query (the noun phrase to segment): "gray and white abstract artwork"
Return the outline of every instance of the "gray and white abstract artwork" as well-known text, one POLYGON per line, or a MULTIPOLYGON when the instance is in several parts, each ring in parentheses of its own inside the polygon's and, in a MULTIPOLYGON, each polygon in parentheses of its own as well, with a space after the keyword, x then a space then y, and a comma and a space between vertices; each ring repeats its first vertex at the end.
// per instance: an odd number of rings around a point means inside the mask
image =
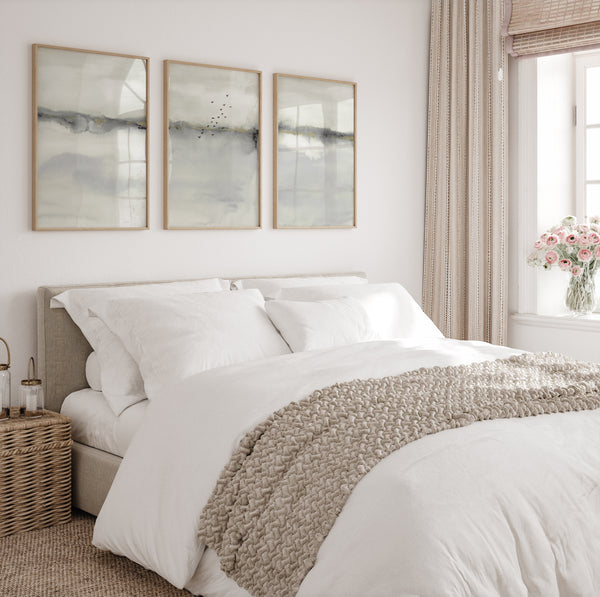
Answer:
POLYGON ((168 125, 165 162, 166 192, 166 226, 171 229, 178 228, 217 229, 222 228, 256 228, 260 226, 260 72, 241 70, 195 64, 166 61, 165 76, 167 103, 166 121, 168 125))
POLYGON ((143 58, 40 46, 34 46, 36 63, 35 78, 35 114, 34 229, 147 228, 146 146, 147 124, 147 59, 143 58))
POLYGON ((276 216, 275 227, 282 228, 354 227, 355 220, 355 83, 350 83, 277 74, 275 78, 276 92, 276 118, 277 140, 275 149, 277 158, 275 206, 276 216))

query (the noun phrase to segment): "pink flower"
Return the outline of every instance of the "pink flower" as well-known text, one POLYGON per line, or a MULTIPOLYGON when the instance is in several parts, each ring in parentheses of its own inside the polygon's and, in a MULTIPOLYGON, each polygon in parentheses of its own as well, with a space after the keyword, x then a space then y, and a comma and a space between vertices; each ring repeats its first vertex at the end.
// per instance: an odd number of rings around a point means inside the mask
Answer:
POLYGON ((588 249, 581 249, 578 253, 578 257, 580 261, 585 262, 589 262, 592 257, 592 252, 588 249))
POLYGON ((595 249, 594 254, 597 259, 600 259, 600 246, 597 246, 595 249))
POLYGON ((550 234, 547 239, 546 242, 546 243, 548 246, 552 246, 556 245, 559 241, 559 237, 555 234, 550 234))
POLYGON ((586 246, 590 244, 589 238, 587 234, 583 234, 579 236, 578 243, 581 246, 586 246))
POLYGON ((572 264, 570 260, 568 259, 561 259, 558 264, 560 269, 564 271, 567 271, 571 269, 572 264))
POLYGON ((584 233, 589 231, 590 230, 589 226, 584 224, 580 224, 578 228, 579 228, 580 232, 584 232, 584 233))
POLYGON ((581 275, 582 271, 581 267, 577 266, 574 266, 571 270, 571 272, 573 276, 577 276, 581 275))
POLYGON ((545 233, 541 235, 540 240, 545 243, 549 235, 548 233, 545 233))
POLYGON ((558 255, 555 251, 551 250, 546 253, 545 258, 546 262, 551 265, 555 263, 558 259, 558 255))
POLYGON ((534 248, 539 250, 540 249, 544 247, 544 243, 540 240, 537 240, 534 244, 534 248))
POLYGON ((575 234, 571 233, 572 234, 567 235, 565 239, 565 242, 570 245, 573 245, 577 244, 578 238, 579 237, 575 234))
POLYGON ((588 234, 588 237, 590 244, 596 245, 600 244, 600 235, 596 232, 592 232, 588 234))
POLYGON ((556 233, 558 237, 560 242, 562 243, 564 242, 567 235, 567 232, 561 227, 556 233))

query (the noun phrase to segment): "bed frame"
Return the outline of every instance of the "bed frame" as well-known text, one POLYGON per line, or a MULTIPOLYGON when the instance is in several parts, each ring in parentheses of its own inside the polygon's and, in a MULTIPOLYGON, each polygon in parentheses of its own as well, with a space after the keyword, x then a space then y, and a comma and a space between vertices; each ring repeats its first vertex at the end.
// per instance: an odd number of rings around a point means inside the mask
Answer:
MULTIPOLYGON (((71 319, 66 310, 61 308, 51 309, 50 302, 53 297, 69 289, 76 288, 94 288, 171 282, 171 280, 155 282, 141 281, 133 282, 61 286, 44 286, 37 289, 38 367, 45 386, 45 404, 47 409, 59 412, 64 399, 72 392, 88 387, 85 374, 85 366, 86 360, 92 349, 78 327, 71 319)), ((122 459, 115 455, 74 441, 72 456, 73 506, 92 514, 97 515, 111 486, 122 459)), ((355 276, 366 277, 364 272, 347 272, 349 273, 288 275, 284 276, 250 276, 254 277, 286 277, 325 276, 334 278, 338 276, 355 276)), ((245 277, 230 277, 221 279, 237 280, 245 277)))

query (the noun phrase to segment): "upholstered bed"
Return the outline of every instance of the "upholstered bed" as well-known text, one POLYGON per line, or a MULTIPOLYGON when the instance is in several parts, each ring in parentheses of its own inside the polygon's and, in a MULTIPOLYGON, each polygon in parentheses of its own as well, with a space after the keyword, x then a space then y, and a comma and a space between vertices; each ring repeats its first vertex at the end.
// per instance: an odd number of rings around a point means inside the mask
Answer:
MULTIPOLYGON (((172 281, 138 281, 130 282, 77 285, 44 286, 37 289, 37 318, 38 360, 41 377, 44 381, 46 408, 60 413, 64 399, 72 393, 88 387, 85 371, 86 361, 93 349, 65 309, 51 307, 52 298, 70 289, 126 286, 156 283, 168 283, 172 281)), ((95 515, 98 514, 122 460, 120 456, 75 441, 73 445, 72 461, 73 475, 73 506, 95 515)), ((333 279, 350 276, 366 278, 365 272, 344 272, 342 273, 294 275, 293 277, 308 277, 322 276, 333 279)), ((237 277, 223 279, 242 280, 245 276, 237 277)))
POLYGON ((104 377, 101 383, 107 417, 136 416, 136 429, 122 458, 99 448, 77 441, 74 450, 74 505, 97 515, 93 544, 127 557, 160 574, 176 586, 206 597, 395 597, 451 595, 547 596, 600 594, 600 364, 576 362, 557 354, 531 354, 511 348, 445 338, 400 284, 369 284, 360 276, 348 274, 323 280, 307 277, 286 288, 284 283, 234 282, 218 279, 120 291, 78 291, 52 287, 39 289, 39 354, 51 409, 86 397, 85 362, 91 349, 65 308, 92 342, 99 360, 104 350, 96 325, 112 336, 121 355, 106 371, 130 361, 145 392, 116 393, 104 377))

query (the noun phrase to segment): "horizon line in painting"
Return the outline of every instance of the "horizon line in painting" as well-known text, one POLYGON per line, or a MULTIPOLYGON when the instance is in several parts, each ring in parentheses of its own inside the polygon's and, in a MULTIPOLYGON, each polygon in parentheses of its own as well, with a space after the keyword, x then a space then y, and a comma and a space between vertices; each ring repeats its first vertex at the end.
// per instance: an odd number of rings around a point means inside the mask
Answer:
POLYGON ((166 60, 164 64, 165 90, 165 152, 164 161, 165 229, 252 229, 260 227, 260 121, 261 75, 259 71, 166 60))
POLYGON ((33 49, 33 152, 33 230, 77 230, 148 229, 147 176, 147 58, 120 54, 34 44, 33 49))
POLYGON ((274 74, 274 227, 279 228, 352 228, 356 226, 355 173, 356 83, 309 77, 274 74))

